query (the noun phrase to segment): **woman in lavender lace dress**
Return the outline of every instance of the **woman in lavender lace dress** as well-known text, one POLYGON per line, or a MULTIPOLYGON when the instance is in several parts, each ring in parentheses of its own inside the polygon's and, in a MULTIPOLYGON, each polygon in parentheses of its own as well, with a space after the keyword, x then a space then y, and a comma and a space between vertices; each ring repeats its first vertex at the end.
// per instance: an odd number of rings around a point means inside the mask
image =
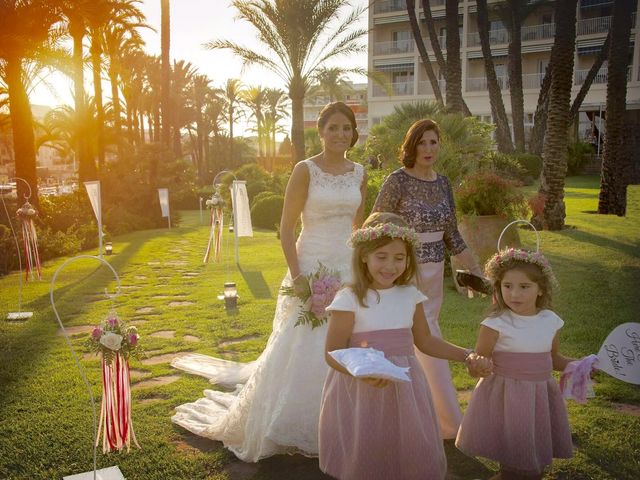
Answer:
MULTIPOLYGON (((393 212, 403 217, 418 233, 421 243, 416 253, 419 264, 419 287, 429 300, 423 303, 427 321, 431 332, 441 337, 438 320, 443 298, 443 281, 445 248, 473 273, 482 276, 479 265, 458 231, 452 189, 448 178, 434 171, 440 146, 440 130, 434 121, 426 119, 415 122, 407 132, 401 150, 401 159, 404 166, 389 175, 382 186, 372 211, 393 212)), ((429 383, 444 440, 455 438, 462 417, 447 361, 431 357, 415 351, 429 383)))

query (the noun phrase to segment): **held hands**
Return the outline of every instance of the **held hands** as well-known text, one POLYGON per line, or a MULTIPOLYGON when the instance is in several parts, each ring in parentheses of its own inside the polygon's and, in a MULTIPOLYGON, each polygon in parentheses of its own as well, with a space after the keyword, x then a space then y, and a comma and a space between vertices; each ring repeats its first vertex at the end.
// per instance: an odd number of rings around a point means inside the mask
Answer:
POLYGON ((481 356, 474 352, 470 353, 465 360, 469 374, 474 377, 485 377, 490 375, 493 371, 493 365, 491 359, 486 357, 481 356))

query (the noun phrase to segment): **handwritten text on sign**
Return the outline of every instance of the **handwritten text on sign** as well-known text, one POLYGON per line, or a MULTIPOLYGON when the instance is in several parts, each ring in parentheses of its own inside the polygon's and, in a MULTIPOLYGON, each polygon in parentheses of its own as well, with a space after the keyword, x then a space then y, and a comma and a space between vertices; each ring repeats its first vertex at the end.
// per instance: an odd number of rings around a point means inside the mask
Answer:
POLYGON ((614 377, 626 382, 636 384, 640 384, 640 323, 624 323, 615 328, 607 337, 598 354, 599 363, 597 368, 609 374, 614 377))

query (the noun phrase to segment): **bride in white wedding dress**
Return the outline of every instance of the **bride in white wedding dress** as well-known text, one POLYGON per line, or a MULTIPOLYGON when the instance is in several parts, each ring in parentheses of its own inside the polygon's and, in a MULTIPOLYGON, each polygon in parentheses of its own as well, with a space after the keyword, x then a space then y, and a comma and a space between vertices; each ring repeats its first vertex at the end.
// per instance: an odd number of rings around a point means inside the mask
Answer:
MULTIPOLYGON (((324 354, 327 323, 314 329, 306 325, 294 327, 301 303, 292 297, 278 296, 272 332, 265 349, 257 360, 246 365, 195 354, 175 360, 173 366, 211 379, 212 384, 231 385, 242 383, 233 393, 205 390, 205 398, 178 407, 172 421, 196 434, 220 441, 238 457, 246 462, 254 462, 272 455, 284 453, 299 453, 309 456, 318 456, 318 423, 322 388, 327 371, 324 354)), ((324 147, 323 152, 296 165, 287 186, 281 224, 281 243, 289 269, 282 284, 300 287, 306 280, 301 276, 318 270, 318 261, 330 269, 340 272, 343 282, 351 279, 351 252, 346 243, 353 228, 361 223, 366 189, 366 175, 362 166, 347 160, 344 153, 358 140, 354 113, 341 101, 326 106, 319 114, 318 129, 324 147), (301 216, 303 227, 299 237, 295 240, 295 225, 301 216)))

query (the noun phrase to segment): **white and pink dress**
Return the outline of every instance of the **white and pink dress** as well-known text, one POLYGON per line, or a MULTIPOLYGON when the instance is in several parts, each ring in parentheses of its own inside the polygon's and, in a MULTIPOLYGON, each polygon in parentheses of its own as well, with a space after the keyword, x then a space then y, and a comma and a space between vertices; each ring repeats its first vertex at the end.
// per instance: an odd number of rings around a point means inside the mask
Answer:
POLYGON ((429 387, 415 354, 412 330, 414 311, 427 298, 413 286, 396 286, 386 290, 369 290, 366 300, 367 308, 361 306, 350 288, 339 291, 328 310, 355 312, 355 322, 349 347, 370 347, 383 351, 387 359, 401 367, 410 367, 409 374, 411 382, 392 383, 384 388, 378 388, 330 368, 324 386, 321 406, 319 432, 320 470, 338 479, 399 480, 436 480, 445 478, 447 466, 437 418, 434 409, 429 387))
POLYGON ((456 440, 456 446, 467 455, 485 457, 497 461, 505 469, 524 474, 538 474, 556 458, 570 458, 572 454, 572 443, 566 407, 557 382, 551 375, 552 369, 551 346, 556 333, 565 323, 551 310, 542 310, 534 316, 521 316, 508 309, 499 316, 486 318, 481 324, 500 333, 492 357, 494 365, 494 374, 481 379, 474 390, 456 440))

